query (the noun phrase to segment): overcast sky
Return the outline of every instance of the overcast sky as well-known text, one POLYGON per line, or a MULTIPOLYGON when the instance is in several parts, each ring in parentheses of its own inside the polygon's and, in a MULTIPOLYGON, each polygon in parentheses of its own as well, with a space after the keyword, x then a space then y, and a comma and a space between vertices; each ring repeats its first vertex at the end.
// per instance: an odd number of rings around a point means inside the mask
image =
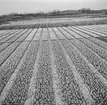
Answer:
POLYGON ((34 12, 42 11, 46 12, 54 10, 58 10, 57 9, 59 10, 74 9, 72 10, 77 9, 84 8, 99 9, 107 9, 107 0, 0 0, 0 15, 2 14, 13 13, 11 12, 18 13, 31 12, 35 13, 34 12))

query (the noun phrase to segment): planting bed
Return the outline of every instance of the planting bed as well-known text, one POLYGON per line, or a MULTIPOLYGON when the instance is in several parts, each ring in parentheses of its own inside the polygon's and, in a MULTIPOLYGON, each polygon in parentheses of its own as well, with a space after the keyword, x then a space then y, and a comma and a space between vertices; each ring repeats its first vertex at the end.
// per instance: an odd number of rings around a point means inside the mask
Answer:
MULTIPOLYGON (((53 28, 50 23, 48 22, 50 25, 47 25, 47 27, 43 28, 39 25, 35 25, 35 27, 31 26, 27 29, 23 29, 1 30, 0 33, 0 105, 107 105, 107 44, 106 40, 107 34, 107 25, 99 25, 75 26, 57 27, 55 23, 53 28)), ((11 23, 14 24, 21 24, 23 23, 11 23)), ((24 24, 31 24, 26 22, 24 24)), ((42 24, 46 24, 45 22, 42 24)), ((57 18, 56 21, 57 24, 57 18)))

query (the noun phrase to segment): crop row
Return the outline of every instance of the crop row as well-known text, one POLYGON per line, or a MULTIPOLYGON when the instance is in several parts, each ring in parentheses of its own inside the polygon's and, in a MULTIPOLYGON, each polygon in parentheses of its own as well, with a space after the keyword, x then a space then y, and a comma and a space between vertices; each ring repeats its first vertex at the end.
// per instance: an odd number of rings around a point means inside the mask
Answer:
POLYGON ((100 37, 98 34, 92 33, 88 31, 84 30, 83 29, 79 27, 80 28, 74 27, 69 29, 73 29, 71 30, 76 31, 79 35, 83 35, 85 38, 85 36, 92 37, 100 37))
POLYGON ((73 75, 72 70, 65 57, 61 47, 58 42, 58 41, 53 40, 55 41, 50 41, 52 42, 53 50, 55 57, 55 62, 57 70, 58 78, 59 76, 60 86, 61 94, 62 94, 61 96, 62 100, 65 104, 69 105, 73 104, 74 105, 83 105, 85 101, 83 96, 79 88, 78 84, 77 84, 73 75))
POLYGON ((107 63, 100 58, 102 57, 100 57, 92 51, 86 46, 82 43, 76 40, 72 41, 72 42, 75 46, 76 44, 76 46, 83 54, 95 68, 107 79, 107 63))
MULTIPOLYGON (((103 32, 107 32, 107 25, 99 25, 101 26, 97 25, 99 26, 93 26, 89 27, 91 28, 102 31, 103 32)), ((87 26, 87 28, 88 28, 88 27, 87 26)))
POLYGON ((87 38, 83 36, 85 35, 80 34, 78 35, 82 36, 82 38, 78 39, 92 50, 94 51, 103 58, 107 60, 107 50, 106 50, 103 48, 99 46, 100 45, 100 42, 99 45, 97 44, 96 43, 96 42, 88 40, 91 38, 87 38))
POLYGON ((92 34, 98 37, 99 36, 106 36, 106 32, 99 30, 89 28, 91 27, 86 27, 82 26, 84 27, 76 26, 78 27, 74 27, 80 29, 83 31, 87 32, 87 33, 92 34), (87 31, 87 30, 88 30, 89 31, 87 31))
POLYGON ((34 37, 38 34, 36 34, 38 31, 38 29, 34 28, 33 30, 29 35, 24 41, 31 41, 33 37, 33 41, 34 40, 33 35, 34 37))
POLYGON ((89 90, 90 93, 92 97, 96 104, 99 104, 107 100, 107 90, 106 88, 99 79, 100 78, 97 78, 90 68, 81 56, 77 52, 72 45, 73 44, 67 43, 69 42, 65 40, 61 40, 62 43, 72 61, 79 73, 85 84, 88 86, 89 90))
POLYGON ((20 35, 20 33, 23 33, 23 30, 20 30, 7 37, 3 39, 1 40, 3 41, 0 41, 1 44, 0 45, 4 44, 6 42, 11 42, 12 39, 14 39, 20 35))
POLYGON ((29 43, 27 42, 23 42, 13 53, 3 64, 2 66, 1 64, 0 71, 0 84, 1 82, 0 87, 0 93, 1 93, 6 84, 10 78, 15 69, 20 61, 25 51, 26 50, 29 43))
POLYGON ((6 31, 10 31, 8 30, 0 30, 0 34, 5 33, 6 31))
MULTIPOLYGON (((81 36, 83 37, 77 40, 79 40, 87 46, 92 50, 98 54, 98 55, 107 60, 107 51, 104 47, 105 45, 105 48, 107 44, 97 39, 93 37, 88 38, 84 37, 84 34, 81 34, 77 33, 81 36), (93 41, 91 40, 89 39, 93 39, 93 41), (96 41, 94 40, 96 39, 96 41), (102 47, 103 45, 103 49, 102 47), (98 40, 98 41, 97 42, 97 40, 98 40)), ((75 31, 75 30, 74 29, 74 31, 75 31)), ((66 36, 67 38, 67 35, 66 36)))
POLYGON ((84 28, 82 27, 80 28, 88 32, 98 35, 98 37, 102 37, 106 36, 106 34, 102 32, 97 31, 89 29, 90 28, 84 28))
POLYGON ((97 44, 102 47, 106 49, 107 51, 107 43, 104 42, 96 38, 90 37, 89 39, 97 44))
POLYGON ((64 29, 68 32, 70 32, 68 33, 72 35, 70 36, 74 36, 76 38, 82 38, 82 36, 80 34, 84 35, 83 36, 87 38, 89 37, 91 37, 86 34, 81 32, 82 31, 75 30, 75 28, 73 27, 65 27, 67 28, 62 28, 64 29), (78 37, 75 36, 78 35, 78 37), (75 34, 72 34, 73 33, 75 34))
POLYGON ((4 83, 1 83, 0 91, 1 89, 0 93, 1 92, 3 88, 6 84, 14 71, 20 61, 23 56, 23 55, 27 49, 30 43, 32 41, 34 36, 36 35, 33 33, 32 34, 33 36, 31 41, 30 40, 28 44, 28 42, 22 42, 13 53, 10 57, 9 55, 9 57, 2 65, 0 69, 0 81, 4 83))
POLYGON ((6 37, 0 41, 0 45, 4 44, 4 43, 9 41, 11 39, 17 36, 18 36, 18 33, 19 35, 22 30, 20 30, 12 34, 7 37, 6 37))
POLYGON ((19 39, 17 38, 19 38, 23 35, 24 31, 23 30, 23 34, 22 32, 20 33, 19 31, 18 35, 14 36, 11 38, 7 40, 6 38, 5 44, 3 40, 3 42, 0 46, 0 52, 1 52, 6 49, 6 48, 12 44, 14 44, 15 41, 19 39))
POLYGON ((13 30, 5 30, 5 32, 0 34, 0 38, 6 35, 7 34, 13 30))
POLYGON ((63 34, 66 35, 67 37, 70 40, 70 39, 74 39, 74 37, 73 36, 75 36, 76 38, 81 38, 82 37, 72 31, 73 31, 67 30, 67 28, 66 27, 60 27, 60 28, 59 27, 58 28, 60 30, 60 32, 62 32, 63 34), (66 29, 67 31, 65 31, 66 29), (71 34, 73 34, 71 35, 71 34), (72 36, 73 35, 73 36, 72 36))
MULTIPOLYGON (((73 29, 74 31, 77 30, 78 30, 78 34, 78 35, 82 36, 86 38, 84 35, 85 34, 90 37, 87 38, 87 39, 93 42, 99 46, 105 48, 103 49, 107 49, 107 43, 106 43, 103 41, 102 41, 95 37, 95 33, 93 36, 93 34, 82 29, 76 28, 75 30, 73 29), (79 31, 83 32, 80 34, 79 31)), ((71 32, 73 31, 69 30, 69 32, 71 32)), ((67 29, 67 31, 68 31, 68 30, 67 29)), ((72 29, 71 27, 70 30, 71 28, 72 29)), ((77 32, 77 31, 76 31, 76 32, 77 32)))
POLYGON ((5 32, 0 34, 0 37, 2 37, 9 34, 10 33, 14 32, 14 30, 5 30, 5 32))
POLYGON ((35 92, 34 101, 33 105, 55 105, 55 96, 53 86, 53 82, 52 77, 53 79, 52 74, 52 70, 51 66, 50 53, 49 42, 47 41, 43 41, 41 46, 40 55, 38 62, 38 66, 37 75, 35 82, 35 92))
POLYGON ((23 62, 20 67, 15 79, 11 88, 8 93, 8 94, 2 104, 3 105, 20 105, 24 104, 24 103, 27 98, 27 94, 29 86, 30 80, 32 76, 33 68, 36 58, 36 56, 38 49, 39 45, 39 41, 35 41, 37 42, 32 42, 29 48, 24 60, 23 61, 23 62))
POLYGON ((98 33, 102 35, 103 36, 107 36, 107 30, 106 32, 102 30, 97 30, 93 28, 89 27, 82 27, 82 28, 87 30, 88 29, 90 31, 98 33))
POLYGON ((43 38, 41 39, 45 40, 43 41, 48 40, 47 31, 47 29, 45 28, 43 28, 43 33, 42 31, 43 35, 43 38))
POLYGON ((29 31, 23 35, 11 45, 4 50, 4 51, 0 53, 0 65, 11 55, 22 42, 30 33, 32 30, 29 31))
POLYGON ((33 37, 33 41, 40 40, 41 36, 41 32, 44 30, 41 28, 39 28, 34 38, 33 37))
POLYGON ((62 101, 67 105, 72 105, 70 104, 77 105, 86 105, 86 100, 84 99, 84 95, 80 89, 79 85, 76 80, 72 69, 69 64, 63 52, 63 50, 58 41, 59 40, 62 44, 70 58, 73 64, 76 68, 84 83, 87 87, 93 100, 94 100, 96 105, 98 104, 105 105, 106 105, 107 101, 107 88, 94 73, 92 69, 93 68, 90 68, 87 62, 85 62, 84 58, 81 57, 79 53, 81 53, 98 71, 103 77, 107 79, 107 62, 103 59, 107 59, 107 44, 104 42, 94 37, 86 37, 80 31, 80 35, 76 34, 82 38, 77 38, 67 33, 67 31, 73 33, 71 32, 75 33, 75 31, 79 33, 79 30, 85 31, 83 29, 76 27, 78 28, 73 28, 73 31, 68 28, 49 28, 49 29, 50 34, 51 42, 49 43, 47 34, 48 34, 47 28, 43 29, 41 28, 39 32, 37 30, 37 36, 33 34, 35 34, 36 33, 36 29, 32 31, 32 29, 28 30, 17 31, 15 35, 15 33, 10 37, 4 38, 4 40, 2 41, 8 40, 8 41, 1 45, 0 48, 1 53, 0 54, 0 66, 1 64, 0 71, 0 94, 1 94, 4 88, 15 71, 19 63, 23 56, 24 56, 24 60, 23 60, 22 64, 18 68, 19 70, 13 82, 12 86, 9 90, 9 93, 7 94, 5 99, 2 104, 5 105, 20 105, 24 104, 28 97, 28 91, 32 76, 34 64, 36 60, 36 57, 40 42, 38 40, 42 39, 41 38, 39 34, 42 32, 44 36, 43 36, 41 49, 40 51, 40 55, 37 68, 38 68, 35 83, 35 90, 33 104, 36 105, 46 104, 47 105, 56 105, 56 99, 54 85, 53 80, 52 67, 50 55, 50 49, 49 45, 50 43, 54 54, 55 59, 55 64, 59 82, 59 88, 61 97, 61 101, 62 101), (72 40, 67 40, 66 37, 68 37, 68 39, 74 39, 72 40), (77 48, 78 52, 74 49, 77 48), (25 52, 27 52, 26 56, 25 57, 25 52), (35 40, 37 41, 32 41, 35 40))
POLYGON ((95 37, 95 38, 99 37, 103 37, 99 34, 97 34, 93 32, 91 32, 88 30, 86 30, 81 27, 71 27, 73 28, 70 27, 69 29, 75 32, 80 35, 83 35, 85 38, 85 35, 91 37, 95 37))
POLYGON ((103 49, 105 48, 100 47, 94 43, 86 39, 80 39, 81 43, 82 42, 87 46, 94 51, 104 59, 106 59, 107 61, 107 50, 103 49))
POLYGON ((9 37, 10 37, 17 32, 19 31, 17 30, 13 30, 12 32, 8 33, 7 34, 2 36, 1 38, 0 36, 0 41, 1 43, 0 44, 3 43, 2 41, 8 38, 9 37))
MULTIPOLYGON (((99 57, 99 59, 102 59, 104 62, 107 62, 104 60, 106 56, 107 51, 104 49, 104 47, 103 48, 95 44, 95 42, 94 41, 90 41, 86 39, 90 39, 90 38, 85 37, 84 35, 82 35, 82 33, 80 34, 79 32, 78 35, 82 36, 83 38, 79 38, 79 39, 77 39, 77 40, 80 40, 82 43, 84 43, 84 44, 87 43, 86 45, 91 48, 91 50, 95 50, 91 52, 94 52, 95 54, 99 57), (101 57, 98 56, 99 54, 101 57), (104 59, 100 58, 103 57, 104 59), (83 42, 82 40, 84 40, 83 42), (96 51, 94 52, 94 51, 96 51), (95 53, 95 52, 97 52, 95 53), (94 43, 93 42, 94 42, 94 43), (97 54, 96 53, 97 53, 97 54), (104 55, 103 55, 104 54, 104 55)), ((101 79, 101 81, 103 81, 103 83, 105 83, 106 86, 106 78, 103 77, 97 70, 96 76, 98 76, 101 79), (105 81, 105 82, 104 82, 105 81)), ((90 64, 89 63, 91 63, 85 59, 86 61, 89 64, 90 67, 96 71, 97 69, 94 68, 94 67, 90 66, 90 64)), ((64 31, 67 31, 68 33, 72 30, 69 30, 69 32, 68 32, 68 30, 65 30, 66 28, 64 28, 64 30, 61 31, 64 33, 64 31)), ((106 44, 107 44, 99 40, 99 44, 102 43, 103 46, 103 43, 106 44)), ((70 34, 74 37, 74 41, 76 40, 75 35, 70 34)), ((69 39, 68 36, 65 34, 66 38, 69 39)), ((75 30, 72 31, 75 32, 75 30)), ((94 38, 95 40, 96 38, 94 38)), ((84 58, 84 56, 83 57, 84 58)), ((94 72, 94 71, 93 71, 94 72)))

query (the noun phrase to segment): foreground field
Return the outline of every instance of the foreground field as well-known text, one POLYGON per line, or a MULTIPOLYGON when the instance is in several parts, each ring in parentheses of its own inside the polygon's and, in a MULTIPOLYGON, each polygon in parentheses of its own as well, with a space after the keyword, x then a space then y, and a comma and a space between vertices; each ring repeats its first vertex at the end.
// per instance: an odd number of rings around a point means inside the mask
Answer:
POLYGON ((25 29, 3 30, 0 31, 0 105, 107 105, 107 25, 78 26, 60 27, 55 27, 39 28, 40 26, 38 24, 38 28, 32 27, 34 28, 25 29))

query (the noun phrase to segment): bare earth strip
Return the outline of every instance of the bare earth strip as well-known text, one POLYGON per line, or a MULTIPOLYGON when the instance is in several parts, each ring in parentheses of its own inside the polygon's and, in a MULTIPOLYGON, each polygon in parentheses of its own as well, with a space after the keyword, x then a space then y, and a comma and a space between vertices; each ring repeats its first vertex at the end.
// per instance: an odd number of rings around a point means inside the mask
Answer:
POLYGON ((40 33, 39 36, 40 34, 40 39, 38 40, 40 44, 38 50, 36 59, 33 69, 33 73, 29 86, 28 94, 27 99, 25 102, 25 105, 33 105, 34 98, 35 94, 35 81, 37 76, 37 72, 38 68, 37 69, 38 65, 38 61, 40 56, 41 47, 42 43, 42 29, 40 33))
POLYGON ((32 37, 32 39, 29 43, 27 42, 22 42, 24 43, 28 43, 28 45, 25 50, 21 59, 19 62, 18 66, 17 67, 9 80, 2 92, 0 98, 0 103, 2 103, 8 94, 8 93, 12 86, 17 74, 18 73, 20 68, 23 63, 24 59, 25 59, 29 49, 29 46, 31 46, 31 42, 33 39, 32 37))
MULTIPOLYGON (((76 81, 79 85, 79 87, 82 93, 83 94, 86 101, 87 102, 83 104, 85 105, 85 104, 89 105, 93 105, 94 103, 94 102, 91 96, 90 95, 90 94, 87 87, 84 83, 82 79, 79 74, 74 65, 69 57, 69 56, 66 51, 61 42, 60 41, 59 39, 60 46, 62 47, 64 54, 65 55, 67 60, 69 64, 72 69, 72 71, 76 80, 76 81)), ((58 36, 57 35, 57 37, 58 37, 58 36)), ((66 39, 65 38, 65 40, 66 40, 66 39)))
POLYGON ((48 35, 49 33, 48 39, 50 47, 50 52, 51 64, 52 70, 53 80, 53 84, 55 95, 55 97, 56 105, 64 105, 63 101, 61 99, 60 95, 59 82, 57 71, 57 69, 55 63, 54 53, 53 52, 51 43, 50 38, 50 34, 51 34, 48 29, 48 35))
MULTIPOLYGON (((85 61, 91 69, 92 71, 93 72, 94 72, 96 76, 100 78, 100 79, 105 85, 106 87, 107 85, 107 81, 98 71, 94 66, 90 63, 80 51, 74 46, 74 48, 80 55, 85 61)), ((77 39, 78 40, 80 39, 75 38, 77 37, 73 36, 75 40, 77 39)), ((67 36, 66 35, 66 37, 67 37, 67 36)))
POLYGON ((27 48, 25 53, 17 67, 9 80, 2 92, 0 98, 0 105, 2 105, 2 103, 8 94, 9 89, 10 90, 15 79, 17 74, 18 73, 21 66, 23 62, 23 61, 25 58, 27 54, 28 50, 28 48, 27 48))

